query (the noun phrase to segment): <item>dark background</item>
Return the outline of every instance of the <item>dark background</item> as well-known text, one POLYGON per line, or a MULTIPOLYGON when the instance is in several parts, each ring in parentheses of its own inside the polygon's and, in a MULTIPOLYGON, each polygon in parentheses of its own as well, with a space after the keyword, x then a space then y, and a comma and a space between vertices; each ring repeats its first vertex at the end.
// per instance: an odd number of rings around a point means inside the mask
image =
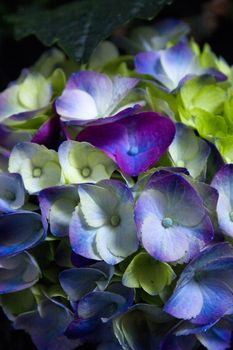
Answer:
MULTIPOLYGON (((157 19, 172 17, 175 18, 181 18, 189 22, 192 28, 192 34, 197 41, 201 44, 208 42, 216 53, 222 56, 231 64, 233 64, 233 0, 174 0, 173 4, 165 8, 159 15, 157 19)), ((22 0, 16 1, 4 0, 0 0, 0 90, 4 89, 9 82, 17 78, 22 68, 32 65, 39 56, 46 48, 33 36, 29 37, 18 42, 14 40, 12 27, 4 21, 5 16, 16 12, 19 6, 32 4, 32 0, 22 0)), ((0 350, 36 350, 31 341, 29 336, 22 331, 17 331, 13 330, 10 323, 5 317, 0 309, 0 350)), ((43 3, 49 3, 53 7, 66 2, 65 0, 34 0, 34 2, 43 3)), ((79 350, 90 349, 92 347, 84 347, 79 350)))

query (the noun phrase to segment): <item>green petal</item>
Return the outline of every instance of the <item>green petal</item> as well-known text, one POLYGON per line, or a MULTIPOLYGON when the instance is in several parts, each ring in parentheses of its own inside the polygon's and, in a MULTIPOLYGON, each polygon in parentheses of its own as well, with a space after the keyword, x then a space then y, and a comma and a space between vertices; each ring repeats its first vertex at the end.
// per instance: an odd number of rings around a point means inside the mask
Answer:
POLYGON ((131 262, 127 268, 123 276, 123 284, 128 287, 133 288, 141 288, 151 295, 155 295, 163 291, 164 287, 170 284, 175 277, 175 275, 172 269, 168 264, 157 261, 150 256, 146 253, 142 252, 137 255, 131 262))

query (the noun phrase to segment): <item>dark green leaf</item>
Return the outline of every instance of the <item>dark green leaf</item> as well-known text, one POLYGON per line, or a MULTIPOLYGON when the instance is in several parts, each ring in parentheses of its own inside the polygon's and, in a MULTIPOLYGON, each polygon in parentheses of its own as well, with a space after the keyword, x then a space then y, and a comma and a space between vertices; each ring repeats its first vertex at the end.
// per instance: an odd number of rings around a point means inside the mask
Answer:
POLYGON ((16 14, 9 17, 9 21, 15 25, 15 32, 16 38, 20 39, 34 33, 45 45, 50 46, 57 43, 73 60, 85 62, 99 43, 111 35, 113 31, 134 18, 151 19, 156 16, 163 6, 170 4, 173 0, 76 0, 76 1, 48 10, 38 10, 38 8, 25 8, 16 14))

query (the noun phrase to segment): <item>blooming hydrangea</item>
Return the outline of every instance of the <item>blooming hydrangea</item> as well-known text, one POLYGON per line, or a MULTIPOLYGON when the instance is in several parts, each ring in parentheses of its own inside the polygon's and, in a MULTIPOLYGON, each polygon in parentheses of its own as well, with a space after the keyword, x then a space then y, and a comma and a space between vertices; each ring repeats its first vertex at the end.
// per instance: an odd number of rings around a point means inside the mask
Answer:
POLYGON ((121 39, 121 49, 127 48, 129 55, 120 55, 117 47, 111 42, 103 42, 95 51, 87 64, 78 66, 57 49, 44 54, 34 66, 26 70, 0 94, 0 305, 15 329, 22 329, 29 333, 38 350, 70 350, 87 347, 99 350, 197 350, 202 346, 208 350, 224 350, 232 348, 233 315, 233 121, 233 88, 232 69, 223 59, 216 56, 207 44, 201 50, 196 43, 188 38, 189 26, 181 21, 167 20, 152 27, 137 28, 121 39))

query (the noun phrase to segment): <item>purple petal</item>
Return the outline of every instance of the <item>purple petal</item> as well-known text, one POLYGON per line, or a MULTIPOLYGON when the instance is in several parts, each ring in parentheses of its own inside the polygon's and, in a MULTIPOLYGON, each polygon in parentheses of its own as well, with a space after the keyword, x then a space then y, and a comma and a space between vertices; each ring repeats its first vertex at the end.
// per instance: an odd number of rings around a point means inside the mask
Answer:
POLYGON ((57 148, 60 143, 60 136, 61 128, 59 118, 56 116, 49 119, 44 123, 41 126, 33 137, 31 141, 31 142, 46 146, 48 148, 57 149, 57 148))
POLYGON ((36 245, 40 242, 45 239, 47 231, 46 223, 44 222, 39 214, 32 212, 22 211, 18 211, 13 213, 7 214, 0 216, 0 256, 6 256, 15 254, 24 250, 32 247, 36 245))
POLYGON ((86 141, 101 149, 118 164, 120 168, 126 175, 135 176, 146 170, 158 160, 167 149, 170 144, 171 143, 175 133, 175 127, 172 121, 167 118, 163 117, 156 113, 150 112, 143 112, 111 124, 87 127, 77 135, 77 141, 86 141))
POLYGON ((24 252, 11 257, 0 257, 0 294, 10 293, 18 291, 29 288, 37 282, 39 278, 40 272, 39 268, 36 262, 32 256, 25 252, 24 252))
POLYGON ((210 69, 206 69, 205 72, 205 73, 214 77, 217 82, 222 82, 227 80, 228 79, 226 75, 219 71, 213 68, 208 68, 210 69))

